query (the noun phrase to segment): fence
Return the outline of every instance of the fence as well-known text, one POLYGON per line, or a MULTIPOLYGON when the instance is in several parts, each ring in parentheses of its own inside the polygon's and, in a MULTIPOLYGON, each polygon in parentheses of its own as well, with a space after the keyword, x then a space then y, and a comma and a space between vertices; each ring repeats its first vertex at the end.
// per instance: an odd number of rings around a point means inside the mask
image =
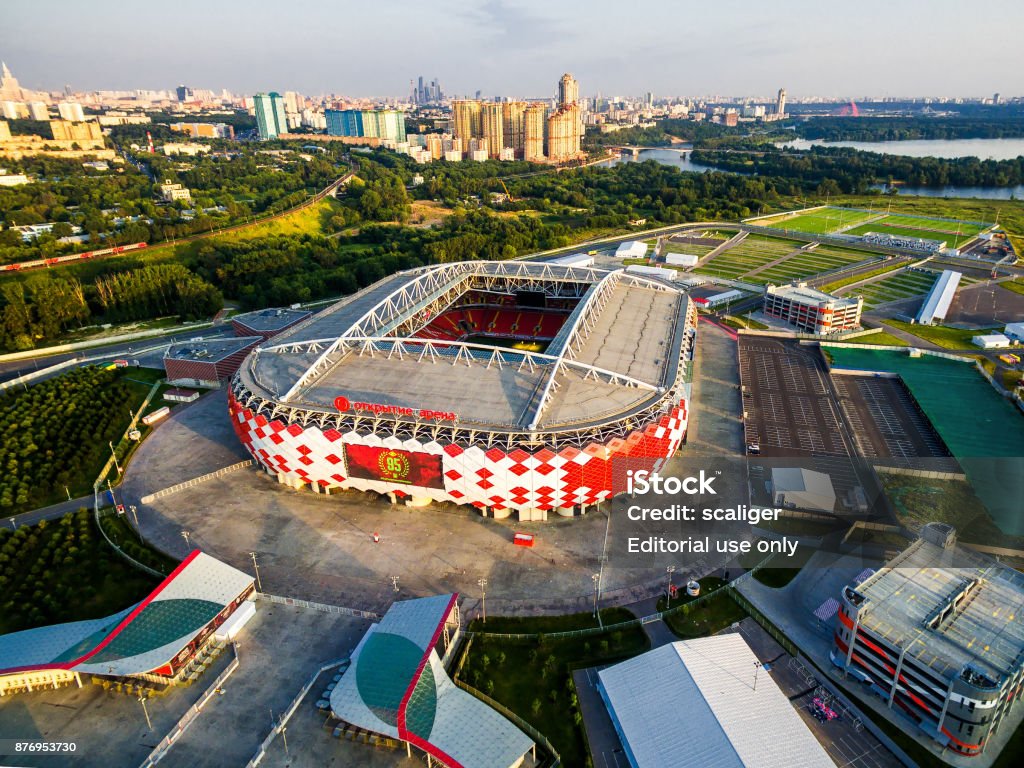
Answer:
POLYGON ((321 666, 306 683, 293 700, 283 715, 260 745, 254 755, 247 764, 245 768, 254 768, 259 765, 266 754, 268 749, 276 737, 284 728, 302 701, 316 682, 320 675, 329 670, 340 666, 344 660, 338 660, 321 666))
MULTIPOLYGON (((126 553, 114 543, 103 528, 101 521, 99 498, 100 489, 109 472, 114 461, 113 455, 105 464, 94 484, 94 516, 96 524, 104 538, 117 554, 132 565, 144 571, 161 579, 165 578, 166 574, 162 573, 139 562, 126 553)), ((146 409, 161 386, 161 381, 153 384, 143 403, 137 410, 121 439, 136 427, 139 419, 146 409)))
POLYGON ((148 495, 141 497, 140 502, 144 504, 148 504, 156 500, 207 481, 249 466, 253 464, 253 460, 246 460, 218 470, 169 487, 148 495))
POLYGON ((158 744, 139 768, 150 768, 159 762, 170 748, 192 723, 202 710, 211 697, 220 689, 228 678, 239 666, 239 659, 236 651, 234 657, 227 667, 215 680, 199 699, 182 717, 175 726, 158 744))
POLYGON ((340 606, 325 604, 299 599, 268 594, 260 592, 255 594, 258 600, 264 600, 268 602, 311 609, 327 613, 346 615, 358 618, 377 621, 383 618, 378 614, 367 611, 340 606))

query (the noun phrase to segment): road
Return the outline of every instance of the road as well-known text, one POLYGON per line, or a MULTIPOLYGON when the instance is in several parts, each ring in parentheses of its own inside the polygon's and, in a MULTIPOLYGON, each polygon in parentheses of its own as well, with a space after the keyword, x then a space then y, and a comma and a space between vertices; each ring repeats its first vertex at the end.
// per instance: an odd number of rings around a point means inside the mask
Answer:
POLYGON ((164 336, 144 338, 129 342, 124 342, 78 350, 53 354, 43 354, 38 357, 0 362, 0 382, 15 379, 22 375, 69 360, 80 360, 84 363, 91 360, 120 357, 138 359, 144 367, 162 367, 162 355, 165 348, 172 343, 183 341, 200 336, 204 338, 219 338, 232 335, 232 327, 227 323, 220 327, 179 331, 164 336))
POLYGON ((9 517, 3 518, 3 524, 14 529, 24 526, 34 525, 43 520, 59 519, 70 512, 74 512, 83 507, 92 508, 94 502, 92 495, 82 497, 62 502, 49 506, 41 508, 9 517))

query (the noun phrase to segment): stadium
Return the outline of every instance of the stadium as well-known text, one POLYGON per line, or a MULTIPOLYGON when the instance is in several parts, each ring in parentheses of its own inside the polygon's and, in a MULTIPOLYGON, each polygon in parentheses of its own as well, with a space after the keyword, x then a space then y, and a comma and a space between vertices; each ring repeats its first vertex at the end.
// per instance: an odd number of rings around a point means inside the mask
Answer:
POLYGON ((622 490, 626 469, 655 469, 685 441, 697 311, 685 293, 667 282, 623 271, 545 263, 471 261, 434 266, 393 274, 290 328, 253 350, 232 379, 228 405, 235 432, 257 463, 281 483, 322 493, 345 489, 377 492, 411 504, 446 502, 475 505, 485 516, 508 517, 515 510, 521 520, 546 520, 550 510, 568 518, 622 490))

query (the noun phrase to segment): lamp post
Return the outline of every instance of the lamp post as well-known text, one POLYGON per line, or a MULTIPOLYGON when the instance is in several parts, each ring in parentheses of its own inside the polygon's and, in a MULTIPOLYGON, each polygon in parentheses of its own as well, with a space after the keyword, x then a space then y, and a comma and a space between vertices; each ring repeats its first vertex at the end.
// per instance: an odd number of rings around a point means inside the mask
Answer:
POLYGON ((671 605, 672 583, 674 573, 676 569, 675 565, 671 565, 666 567, 668 582, 666 597, 666 611, 671 605))
POLYGON ((112 441, 108 441, 114 465, 116 470, 119 477, 122 473, 121 469, 117 460, 116 453, 112 441))
POLYGON ((484 577, 477 581, 482 591, 482 619, 484 624, 486 624, 486 591, 487 581, 484 577))
POLYGON ((190 548, 190 538, 191 532, 187 530, 181 530, 181 534, 184 540, 185 540, 186 546, 190 548))
POLYGON ((390 578, 392 583, 394 592, 399 592, 399 585, 398 587, 399 579, 399 575, 392 575, 390 578))
POLYGON ((759 661, 755 661, 754 664, 755 671, 754 680, 753 690, 756 691, 757 680, 758 674, 759 669, 762 667, 762 663, 759 661))
POLYGON ((141 704, 149 730, 152 732, 153 728, 152 725, 146 704, 147 699, 144 696, 140 695, 138 700, 141 704))
POLYGON ((259 592, 263 593, 261 582, 259 570, 255 551, 250 551, 249 553, 252 559, 254 567, 255 572, 255 576, 257 587, 259 592))
POLYGON ((130 505, 129 508, 132 513, 136 528, 138 534, 141 542, 143 541, 141 530, 137 514, 137 505, 130 505))
POLYGON ((600 578, 600 574, 595 573, 591 576, 594 586, 594 613, 595 619, 598 615, 598 601, 600 578))

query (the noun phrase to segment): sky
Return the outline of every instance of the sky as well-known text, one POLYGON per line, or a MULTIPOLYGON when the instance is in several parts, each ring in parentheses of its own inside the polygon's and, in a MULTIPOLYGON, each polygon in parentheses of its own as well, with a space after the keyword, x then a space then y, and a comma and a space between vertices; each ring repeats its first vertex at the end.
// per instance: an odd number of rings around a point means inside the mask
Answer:
POLYGON ((294 90, 310 95, 407 96, 412 78, 439 79, 446 94, 527 97, 551 96, 563 71, 575 74, 584 96, 638 95, 651 90, 656 96, 770 95, 783 86, 794 97, 933 96, 1024 95, 1024 49, 1011 37, 1024 26, 1024 2, 1017 0, 774 0, 483 0, 176 0, 169 2, 106 0, 0 0, 0 55, 24 87, 45 90, 164 89, 180 84, 239 93, 294 90))

